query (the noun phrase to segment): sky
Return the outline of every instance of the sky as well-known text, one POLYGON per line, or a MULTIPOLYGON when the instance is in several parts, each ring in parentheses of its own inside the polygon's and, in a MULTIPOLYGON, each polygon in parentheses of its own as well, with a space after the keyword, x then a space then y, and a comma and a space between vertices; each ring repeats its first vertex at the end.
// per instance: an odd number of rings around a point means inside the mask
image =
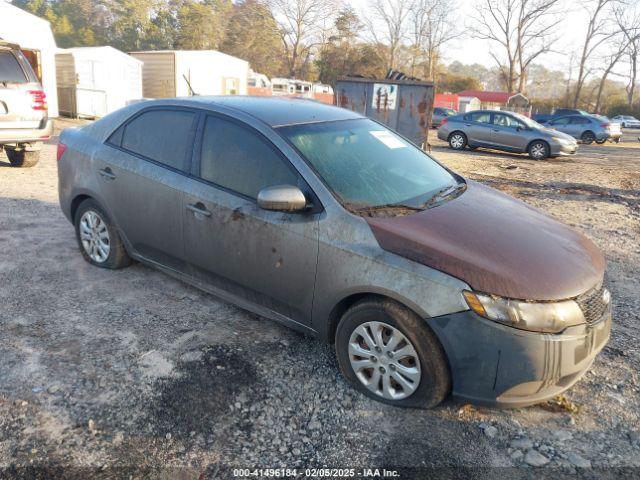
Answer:
MULTIPOLYGON (((571 60, 571 52, 579 52, 586 31, 587 17, 585 10, 580 6, 578 1, 566 1, 566 7, 563 11, 566 20, 560 25, 558 33, 560 38, 555 47, 558 51, 542 57, 540 62, 552 69, 564 70, 568 71, 571 60)), ((491 47, 499 51, 496 46, 487 41, 467 37, 450 43, 443 53, 445 63, 450 63, 456 60, 466 64, 480 63, 486 66, 494 66, 495 62, 490 54, 491 47)), ((461 23, 466 27, 471 23, 471 18, 474 13, 474 6, 477 0, 456 0, 459 6, 454 18, 460 18, 461 23)), ((362 15, 371 0, 343 0, 350 4, 362 15)))

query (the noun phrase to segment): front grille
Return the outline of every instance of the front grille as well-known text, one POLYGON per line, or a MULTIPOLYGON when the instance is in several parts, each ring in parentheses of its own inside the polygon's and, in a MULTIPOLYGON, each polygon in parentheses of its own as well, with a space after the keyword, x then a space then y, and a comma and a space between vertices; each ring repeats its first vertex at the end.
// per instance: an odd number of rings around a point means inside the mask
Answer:
POLYGON ((608 291, 601 285, 581 295, 575 299, 582 311, 588 324, 594 324, 598 322, 608 310, 610 303, 610 299, 608 291))

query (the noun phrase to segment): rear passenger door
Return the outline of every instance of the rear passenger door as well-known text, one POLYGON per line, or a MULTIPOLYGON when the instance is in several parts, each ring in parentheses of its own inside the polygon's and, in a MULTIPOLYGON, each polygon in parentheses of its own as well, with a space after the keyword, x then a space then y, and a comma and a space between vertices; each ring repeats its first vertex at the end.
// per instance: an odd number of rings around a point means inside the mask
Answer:
POLYGON ((182 198, 193 149, 197 114, 187 109, 173 108, 155 108, 142 111, 118 129, 104 146, 106 150, 95 157, 95 165, 105 206, 134 251, 146 259, 177 270, 182 270, 184 266, 183 223, 182 198))
POLYGON ((469 143, 475 144, 492 145, 492 133, 491 112, 472 112, 464 116, 466 129, 465 130, 469 143))
POLYGON ((269 140, 257 131, 242 123, 224 116, 208 115, 202 120, 194 161, 193 178, 183 202, 185 248, 191 274, 215 289, 229 293, 236 302, 246 301, 285 316, 301 324, 310 324, 318 250, 318 212, 284 213, 261 210, 255 202, 259 191, 267 186, 286 185, 299 186, 309 199, 314 195, 289 161, 269 140))

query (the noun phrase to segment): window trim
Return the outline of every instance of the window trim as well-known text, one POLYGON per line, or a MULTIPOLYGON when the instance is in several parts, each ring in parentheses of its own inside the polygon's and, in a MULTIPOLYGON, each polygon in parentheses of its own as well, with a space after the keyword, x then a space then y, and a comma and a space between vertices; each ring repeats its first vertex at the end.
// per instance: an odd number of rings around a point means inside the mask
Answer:
POLYGON ((104 144, 140 159, 162 167, 173 172, 188 175, 191 168, 192 159, 193 155, 194 141, 199 121, 202 114, 200 110, 179 106, 153 106, 142 109, 130 117, 116 128, 108 137, 104 144), (178 111, 190 113, 194 115, 189 135, 186 141, 187 147, 185 150, 185 155, 182 161, 183 169, 178 169, 172 166, 151 158, 124 148, 122 144, 126 130, 130 123, 145 114, 154 111, 178 111), (114 136, 122 128, 122 132, 119 145, 111 141, 114 136), (187 146, 191 145, 191 148, 187 146))
POLYGON ((194 146, 190 172, 189 177, 212 187, 213 187, 257 205, 257 199, 249 196, 225 186, 216 183, 200 176, 202 151, 206 122, 208 117, 212 117, 235 124, 240 128, 246 130, 260 138, 298 179, 297 187, 300 188, 307 197, 312 207, 305 212, 312 213, 318 213, 324 210, 323 206, 319 199, 304 177, 296 168, 285 154, 266 136, 255 128, 243 121, 219 112, 211 111, 203 111, 199 123, 197 131, 197 137, 194 146))

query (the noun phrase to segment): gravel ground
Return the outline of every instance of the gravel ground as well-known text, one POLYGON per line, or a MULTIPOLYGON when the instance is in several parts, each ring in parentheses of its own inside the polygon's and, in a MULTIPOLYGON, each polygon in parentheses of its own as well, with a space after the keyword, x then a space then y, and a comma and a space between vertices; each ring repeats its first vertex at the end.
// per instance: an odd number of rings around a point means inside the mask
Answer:
POLYGON ((78 253, 72 228, 57 206, 57 180, 54 144, 45 146, 41 162, 33 169, 11 169, 0 153, 0 324, 0 476, 55 478, 233 478, 229 468, 284 467, 290 468, 327 467, 389 468, 398 470, 402 478, 424 478, 425 472, 453 478, 495 478, 498 474, 534 478, 540 466, 560 478, 564 474, 637 478, 640 461, 639 312, 640 224, 640 144, 632 132, 621 145, 583 146, 576 157, 536 163, 523 156, 482 151, 454 153, 441 142, 433 142, 433 155, 460 173, 507 192, 586 232, 605 253, 608 261, 607 282, 614 296, 615 318, 611 342, 596 361, 590 373, 563 397, 539 406, 510 410, 475 407, 451 400, 432 411, 400 410, 371 401, 353 391, 339 375, 332 348, 230 305, 140 264, 115 272, 90 267, 78 253))

